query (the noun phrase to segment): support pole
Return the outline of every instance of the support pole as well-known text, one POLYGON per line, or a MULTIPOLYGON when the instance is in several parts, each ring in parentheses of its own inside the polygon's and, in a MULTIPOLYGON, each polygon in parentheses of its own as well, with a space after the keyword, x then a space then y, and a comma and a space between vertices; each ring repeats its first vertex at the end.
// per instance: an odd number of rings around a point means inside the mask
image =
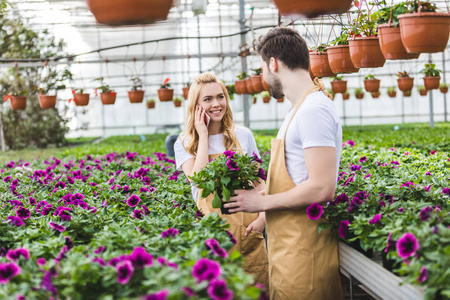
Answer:
MULTIPOLYGON (((444 83, 448 83, 446 81, 446 70, 445 66, 446 64, 445 55, 445 51, 443 51, 442 54, 443 73, 443 79, 444 83)), ((445 93, 443 94, 444 98, 444 121, 447 122, 448 122, 447 117, 447 94, 445 93)))
MULTIPOLYGON (((243 97, 244 101, 243 105, 244 115, 244 126, 250 128, 249 111, 249 98, 248 94, 244 94, 243 97)), ((245 27, 245 10, 244 12, 245 5, 245 1, 243 0, 239 0, 239 4, 240 18, 239 17, 240 28, 241 32, 244 32, 246 28, 245 27)), ((247 72, 247 59, 245 55, 245 54, 241 57, 242 72, 247 72)), ((246 43, 246 35, 245 33, 241 33, 240 38, 241 36, 241 45, 245 45, 246 43)))
MULTIPOLYGON (((343 122, 344 124, 342 125, 346 126, 347 125, 346 122, 346 115, 345 104, 345 100, 343 99, 343 122)), ((342 96, 343 97, 343 93, 342 96)))
MULTIPOLYGON (((434 119, 433 102, 433 90, 429 90, 429 95, 430 113, 430 119, 429 123, 431 128, 434 128, 434 119)), ((429 54, 429 61, 430 65, 432 63, 431 54, 429 54)))
POLYGON ((198 52, 199 56, 198 60, 199 64, 199 73, 202 73, 202 64, 201 47, 200 30, 200 24, 199 15, 197 15, 197 31, 199 39, 198 40, 198 52))

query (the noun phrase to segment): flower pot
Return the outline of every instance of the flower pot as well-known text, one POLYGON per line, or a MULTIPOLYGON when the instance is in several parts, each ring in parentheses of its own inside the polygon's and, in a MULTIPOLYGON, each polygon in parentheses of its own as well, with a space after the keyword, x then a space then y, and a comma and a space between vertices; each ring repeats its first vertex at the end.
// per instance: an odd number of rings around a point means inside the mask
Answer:
POLYGON ((399 15, 398 18, 400 23, 400 27, 402 42, 408 53, 432 53, 444 51, 448 42, 450 31, 450 13, 422 12, 415 13, 408 13, 399 15))
POLYGON ((335 81, 331 81, 331 88, 332 86, 333 93, 342 93, 342 94, 346 92, 347 90, 347 81, 343 80, 333 80, 335 81))
POLYGON ((175 107, 181 107, 181 101, 173 101, 175 107))
POLYGON ((237 80, 239 81, 235 81, 235 89, 237 94, 248 94, 248 92, 246 82, 245 80, 237 80))
POLYGON ((421 96, 426 96, 428 91, 427 89, 421 89, 420 88, 419 93, 421 96))
POLYGON ((283 103, 284 101, 284 97, 280 98, 282 99, 277 99, 278 104, 279 103, 283 103))
POLYGON ((386 59, 381 51, 378 37, 358 37, 349 40, 350 55, 354 66, 360 68, 372 68, 383 67, 385 63, 386 59))
POLYGON ((284 15, 288 14, 300 14, 310 18, 325 14, 341 14, 349 10, 351 5, 351 0, 325 0, 319 1, 297 0, 273 0, 280 13, 284 15))
POLYGON ((101 93, 101 101, 103 104, 104 105, 111 105, 115 103, 116 97, 116 93, 114 92, 109 92, 105 93, 101 93))
POLYGON ((327 48, 328 58, 330 67, 333 73, 356 73, 360 70, 354 66, 350 56, 349 45, 338 45, 336 46, 331 46, 327 48))
POLYGON ((359 93, 355 95, 356 98, 360 100, 364 98, 364 93, 359 93))
POLYGON ((414 83, 414 78, 410 77, 401 77, 397 79, 398 87, 401 91, 411 91, 413 87, 414 83))
POLYGON ((379 98, 380 94, 380 93, 378 90, 377 92, 373 92, 371 93, 372 97, 372 98, 376 99, 379 98))
POLYGON ((364 86, 366 91, 371 93, 379 91, 380 85, 380 80, 378 79, 365 79, 364 82, 364 86))
POLYGON ((148 109, 152 109, 155 108, 155 102, 147 102, 146 104, 148 109))
POLYGON ((185 100, 188 100, 188 96, 190 87, 184 87, 182 88, 183 94, 183 96, 185 100))
POLYGON ((39 102, 42 109, 44 109, 55 108, 57 99, 57 96, 55 95, 39 95, 39 102))
POLYGON ((420 53, 408 53, 405 48, 402 42, 400 31, 400 27, 395 27, 391 24, 383 24, 379 25, 378 24, 379 41, 382 53, 386 59, 392 60, 397 59, 417 59, 420 55, 420 53))
POLYGON ((429 77, 425 77, 423 78, 424 82, 424 85, 427 90, 438 89, 440 84, 440 76, 431 76, 429 77))
POLYGON ((328 56, 327 52, 310 52, 310 64, 311 70, 314 76, 317 77, 327 77, 334 76, 334 74, 330 67, 329 61, 328 60, 328 56))
POLYGON ((262 81, 262 75, 254 75, 250 78, 252 79, 253 89, 256 92, 254 93, 259 93, 265 90, 262 81))
POLYGON ((343 100, 349 100, 350 96, 350 94, 348 93, 344 93, 342 94, 343 100))
POLYGON ((133 91, 128 91, 128 94, 130 103, 142 103, 144 98, 144 91, 142 90, 131 90, 133 91))
POLYGON ((359 252, 369 258, 372 258, 373 256, 373 249, 368 249, 366 252, 360 245, 359 239, 354 241, 350 242, 345 241, 345 243, 346 243, 351 246, 351 247, 359 252))
POLYGON ((263 97, 263 103, 269 103, 271 99, 271 97, 269 96, 265 96, 267 97, 263 97))
POLYGON ((253 97, 253 104, 256 104, 257 100, 257 97, 253 97))
POLYGON ((265 91, 270 91, 270 88, 266 81, 265 81, 263 77, 261 77, 262 79, 262 83, 265 91))
POLYGON ((440 87, 440 89, 441 93, 446 94, 448 91, 448 86, 446 87, 440 87))
POLYGON ((412 93, 411 90, 406 90, 408 91, 403 91, 403 96, 406 97, 410 97, 412 93))
POLYGON ((247 88, 247 93, 250 94, 254 94, 255 92, 255 90, 253 88, 253 84, 252 77, 251 79, 250 77, 245 79, 245 83, 247 88))
POLYGON ((388 96, 392 98, 395 98, 397 94, 396 91, 388 91, 388 96))
POLYGON ((393 271, 393 269, 397 268, 400 266, 398 262, 396 260, 392 259, 387 259, 387 255, 386 252, 382 251, 381 254, 382 260, 382 264, 385 269, 391 272, 393 271))
POLYGON ((163 102, 169 102, 173 100, 173 98, 174 90, 172 89, 164 88, 160 88, 162 89, 158 89, 158 96, 160 101, 163 102))
POLYGON ((172 5, 172 0, 129 0, 125 1, 121 0, 88 0, 87 3, 90 10, 95 17, 98 23, 114 26, 142 24, 150 24, 160 20, 165 20, 172 5))
POLYGON ((90 95, 86 93, 77 93, 73 95, 75 104, 77 106, 87 106, 89 103, 90 95))
POLYGON ((25 110, 27 102, 27 97, 25 96, 12 96, 10 100, 11 102, 11 106, 12 110, 25 110))

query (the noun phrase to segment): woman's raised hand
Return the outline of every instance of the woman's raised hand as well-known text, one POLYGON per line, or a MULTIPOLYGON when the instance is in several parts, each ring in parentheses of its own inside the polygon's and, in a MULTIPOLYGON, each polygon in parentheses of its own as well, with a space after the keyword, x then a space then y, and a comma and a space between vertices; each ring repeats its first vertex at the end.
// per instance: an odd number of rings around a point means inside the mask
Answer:
POLYGON ((196 105, 195 116, 195 121, 194 125, 196 130, 200 137, 201 136, 208 135, 208 131, 207 127, 205 123, 205 118, 206 112, 200 105, 196 105))

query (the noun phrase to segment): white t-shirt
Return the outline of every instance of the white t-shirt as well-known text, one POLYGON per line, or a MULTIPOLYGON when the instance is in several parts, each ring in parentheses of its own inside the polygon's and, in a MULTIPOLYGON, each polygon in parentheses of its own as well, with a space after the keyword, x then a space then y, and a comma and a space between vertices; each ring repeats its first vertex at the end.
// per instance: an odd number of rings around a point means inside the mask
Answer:
MULTIPOLYGON (((239 126, 235 126, 235 133, 242 149, 243 153, 251 155, 255 152, 259 158, 260 156, 256 144, 255 140, 252 133, 248 128, 239 126)), ((183 138, 181 135, 177 140, 174 145, 175 158, 176 162, 177 170, 182 170, 183 163, 190 159, 194 158, 196 157, 187 152, 184 146, 188 143, 189 139, 188 136, 184 142, 184 145, 182 143, 183 138)), ((208 139, 208 155, 215 154, 222 153, 227 150, 224 145, 224 135, 222 133, 215 135, 210 135, 208 139)), ((196 186, 192 186, 192 194, 196 202, 197 198, 198 189, 196 186)))
MULTIPOLYGON (((342 126, 332 101, 319 90, 307 96, 294 116, 290 124, 286 135, 285 146, 285 157, 287 170, 294 183, 298 185, 309 177, 308 176, 305 161, 304 149, 314 147, 334 147, 336 150, 336 180, 338 176, 342 143, 342 126)), ((277 139, 281 139, 294 110, 294 106, 288 113, 277 135, 277 139)))

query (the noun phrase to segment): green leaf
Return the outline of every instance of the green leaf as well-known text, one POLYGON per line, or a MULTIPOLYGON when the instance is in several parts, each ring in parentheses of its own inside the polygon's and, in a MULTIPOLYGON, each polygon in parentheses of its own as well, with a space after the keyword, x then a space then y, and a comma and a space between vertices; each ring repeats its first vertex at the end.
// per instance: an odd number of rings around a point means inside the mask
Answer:
POLYGON ((231 253, 230 258, 231 259, 229 260, 234 261, 240 258, 241 257, 241 253, 239 251, 235 250, 231 253))
POLYGON ((245 290, 245 295, 251 298, 252 299, 258 299, 259 295, 260 297, 261 291, 257 288, 258 287, 252 286, 245 290))
POLYGON ((224 186, 223 187, 223 192, 222 190, 223 199, 227 201, 228 202, 230 198, 231 195, 229 190, 224 186))
POLYGON ((218 197, 218 193, 216 191, 214 198, 212 202, 212 207, 215 208, 220 208, 222 206, 222 202, 219 196, 218 197))
POLYGON ((319 234, 324 230, 326 230, 332 228, 332 223, 326 222, 322 222, 324 223, 320 223, 318 226, 318 230, 319 234))
POLYGON ((224 185, 228 185, 231 180, 231 178, 229 177, 223 177, 221 180, 222 184, 224 185))

